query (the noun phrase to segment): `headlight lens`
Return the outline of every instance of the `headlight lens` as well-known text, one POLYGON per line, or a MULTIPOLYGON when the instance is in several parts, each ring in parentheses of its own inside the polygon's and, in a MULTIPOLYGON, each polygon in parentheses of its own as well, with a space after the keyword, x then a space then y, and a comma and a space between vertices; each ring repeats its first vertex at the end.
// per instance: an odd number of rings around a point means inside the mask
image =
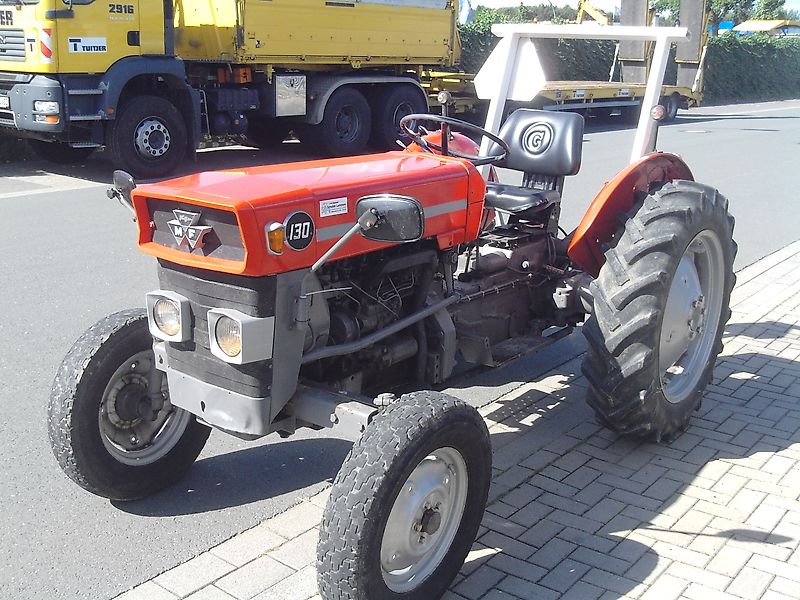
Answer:
POLYGON ((231 357, 237 356, 241 353, 242 345, 241 327, 239 322, 227 316, 221 316, 217 322, 215 328, 215 338, 220 349, 227 355, 231 357))
POLYGON ((180 308, 177 303, 165 298, 160 298, 155 303, 153 307, 153 317, 156 325, 160 331, 169 336, 176 336, 180 334, 181 328, 180 308))
POLYGON ((55 101, 34 101, 34 110, 38 112, 51 114, 55 114, 59 113, 59 103, 55 101))

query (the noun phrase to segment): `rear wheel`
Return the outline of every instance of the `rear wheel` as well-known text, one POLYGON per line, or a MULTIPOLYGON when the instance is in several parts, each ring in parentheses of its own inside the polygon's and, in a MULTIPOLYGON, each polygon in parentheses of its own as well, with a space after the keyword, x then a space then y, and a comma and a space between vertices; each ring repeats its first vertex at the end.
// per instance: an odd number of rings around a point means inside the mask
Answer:
POLYGON ((54 381, 48 408, 49 437, 52 449, 61 468, 69 478, 88 491, 110 499, 129 500, 146 497, 178 480, 199 455, 210 433, 210 428, 197 422, 194 415, 170 404, 165 377, 161 385, 162 405, 154 410, 147 389, 155 362, 146 316, 143 310, 129 310, 113 314, 94 325, 77 341, 64 359, 54 381))
POLYGON ((685 429, 693 411, 699 407, 703 390, 711 379, 716 358, 722 348, 721 337, 730 314, 729 299, 735 280, 732 267, 737 245, 732 241, 733 219, 727 212, 727 200, 712 188, 690 181, 671 182, 647 196, 632 210, 614 246, 605 251, 606 261, 592 287, 595 309, 583 328, 590 348, 584 360, 583 371, 590 383, 587 400, 602 423, 615 431, 657 441, 669 440, 685 429))
POLYGON ((381 150, 399 149, 397 144, 398 140, 406 144, 411 140, 401 129, 399 125, 401 119, 407 115, 427 112, 428 107, 420 91, 411 85, 404 84, 389 86, 378 96, 374 105, 372 132, 372 138, 371 142, 374 147, 381 150))
POLYGON ((372 115, 369 105, 363 94, 353 87, 342 87, 332 94, 325 108, 323 121, 312 130, 325 153, 332 156, 344 156, 358 154, 365 150, 370 136, 372 115))
POLYGON ((58 142, 48 142, 31 139, 27 142, 35 154, 39 157, 50 162, 60 164, 72 164, 81 162, 85 160, 97 149, 93 147, 73 147, 66 143, 58 142))
POLYGON ((184 159, 188 142, 186 127, 182 117, 175 106, 163 98, 147 95, 141 95, 129 99, 121 108, 110 130, 109 143, 114 164, 139 178, 153 178, 166 175, 175 170, 184 159))
POLYGON ((458 572, 475 538, 485 507, 491 473, 491 451, 488 430, 476 410, 462 402, 436 392, 418 392, 404 396, 376 417, 350 452, 336 478, 321 524, 318 549, 318 581, 321 596, 326 600, 369 600, 379 598, 386 600, 427 600, 440 597, 458 572))
POLYGON ((678 93, 674 93, 661 99, 660 104, 665 108, 666 112, 665 121, 670 122, 675 120, 681 103, 681 98, 678 93))

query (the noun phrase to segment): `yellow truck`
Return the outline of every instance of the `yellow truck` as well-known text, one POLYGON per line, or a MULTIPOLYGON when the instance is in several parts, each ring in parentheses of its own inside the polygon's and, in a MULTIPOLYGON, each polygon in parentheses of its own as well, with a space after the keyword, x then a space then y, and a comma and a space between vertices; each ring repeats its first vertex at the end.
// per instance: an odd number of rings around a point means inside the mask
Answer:
POLYGON ((399 136, 397 123, 403 115, 427 111, 427 95, 419 80, 423 65, 451 68, 459 56, 456 0, 126 0, 123 4, 101 0, 0 0, 0 133, 29 138, 34 149, 49 160, 64 162, 80 161, 102 145, 110 150, 114 164, 142 178, 166 175, 210 137, 244 134, 260 146, 282 140, 290 128, 305 132, 330 155, 345 155, 364 151, 368 145, 381 149, 391 147, 399 136))

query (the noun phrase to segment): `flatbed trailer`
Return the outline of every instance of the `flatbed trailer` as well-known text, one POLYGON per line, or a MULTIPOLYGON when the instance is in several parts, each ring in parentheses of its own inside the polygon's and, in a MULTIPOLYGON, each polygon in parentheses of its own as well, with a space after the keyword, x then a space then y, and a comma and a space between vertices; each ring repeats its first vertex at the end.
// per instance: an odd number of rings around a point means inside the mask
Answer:
MULTIPOLYGON (((526 107, 557 111, 592 111, 603 114, 599 111, 620 111, 624 117, 628 117, 635 122, 646 88, 646 83, 634 83, 576 80, 548 81, 532 102, 524 103, 526 107)), ((438 105, 437 94, 441 91, 451 92, 454 111, 462 114, 479 110, 487 104, 478 98, 474 89, 474 74, 437 71, 427 71, 422 73, 421 82, 428 95, 431 108, 438 105)), ((667 120, 674 119, 678 108, 686 109, 699 106, 702 100, 702 90, 698 85, 695 89, 674 85, 663 85, 661 95, 662 102, 667 110, 667 120)))

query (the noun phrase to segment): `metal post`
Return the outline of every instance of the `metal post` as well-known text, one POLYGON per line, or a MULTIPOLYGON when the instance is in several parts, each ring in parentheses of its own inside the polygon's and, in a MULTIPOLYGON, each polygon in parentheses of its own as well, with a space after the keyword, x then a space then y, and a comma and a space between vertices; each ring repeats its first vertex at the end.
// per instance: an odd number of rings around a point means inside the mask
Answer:
POLYGON ((658 102, 661 92, 664 74, 669 55, 670 41, 667 37, 661 37, 656 42, 644 97, 642 101, 638 125, 630 159, 630 163, 634 163, 646 154, 653 151, 654 138, 653 133, 658 124, 651 116, 650 112, 658 102))

